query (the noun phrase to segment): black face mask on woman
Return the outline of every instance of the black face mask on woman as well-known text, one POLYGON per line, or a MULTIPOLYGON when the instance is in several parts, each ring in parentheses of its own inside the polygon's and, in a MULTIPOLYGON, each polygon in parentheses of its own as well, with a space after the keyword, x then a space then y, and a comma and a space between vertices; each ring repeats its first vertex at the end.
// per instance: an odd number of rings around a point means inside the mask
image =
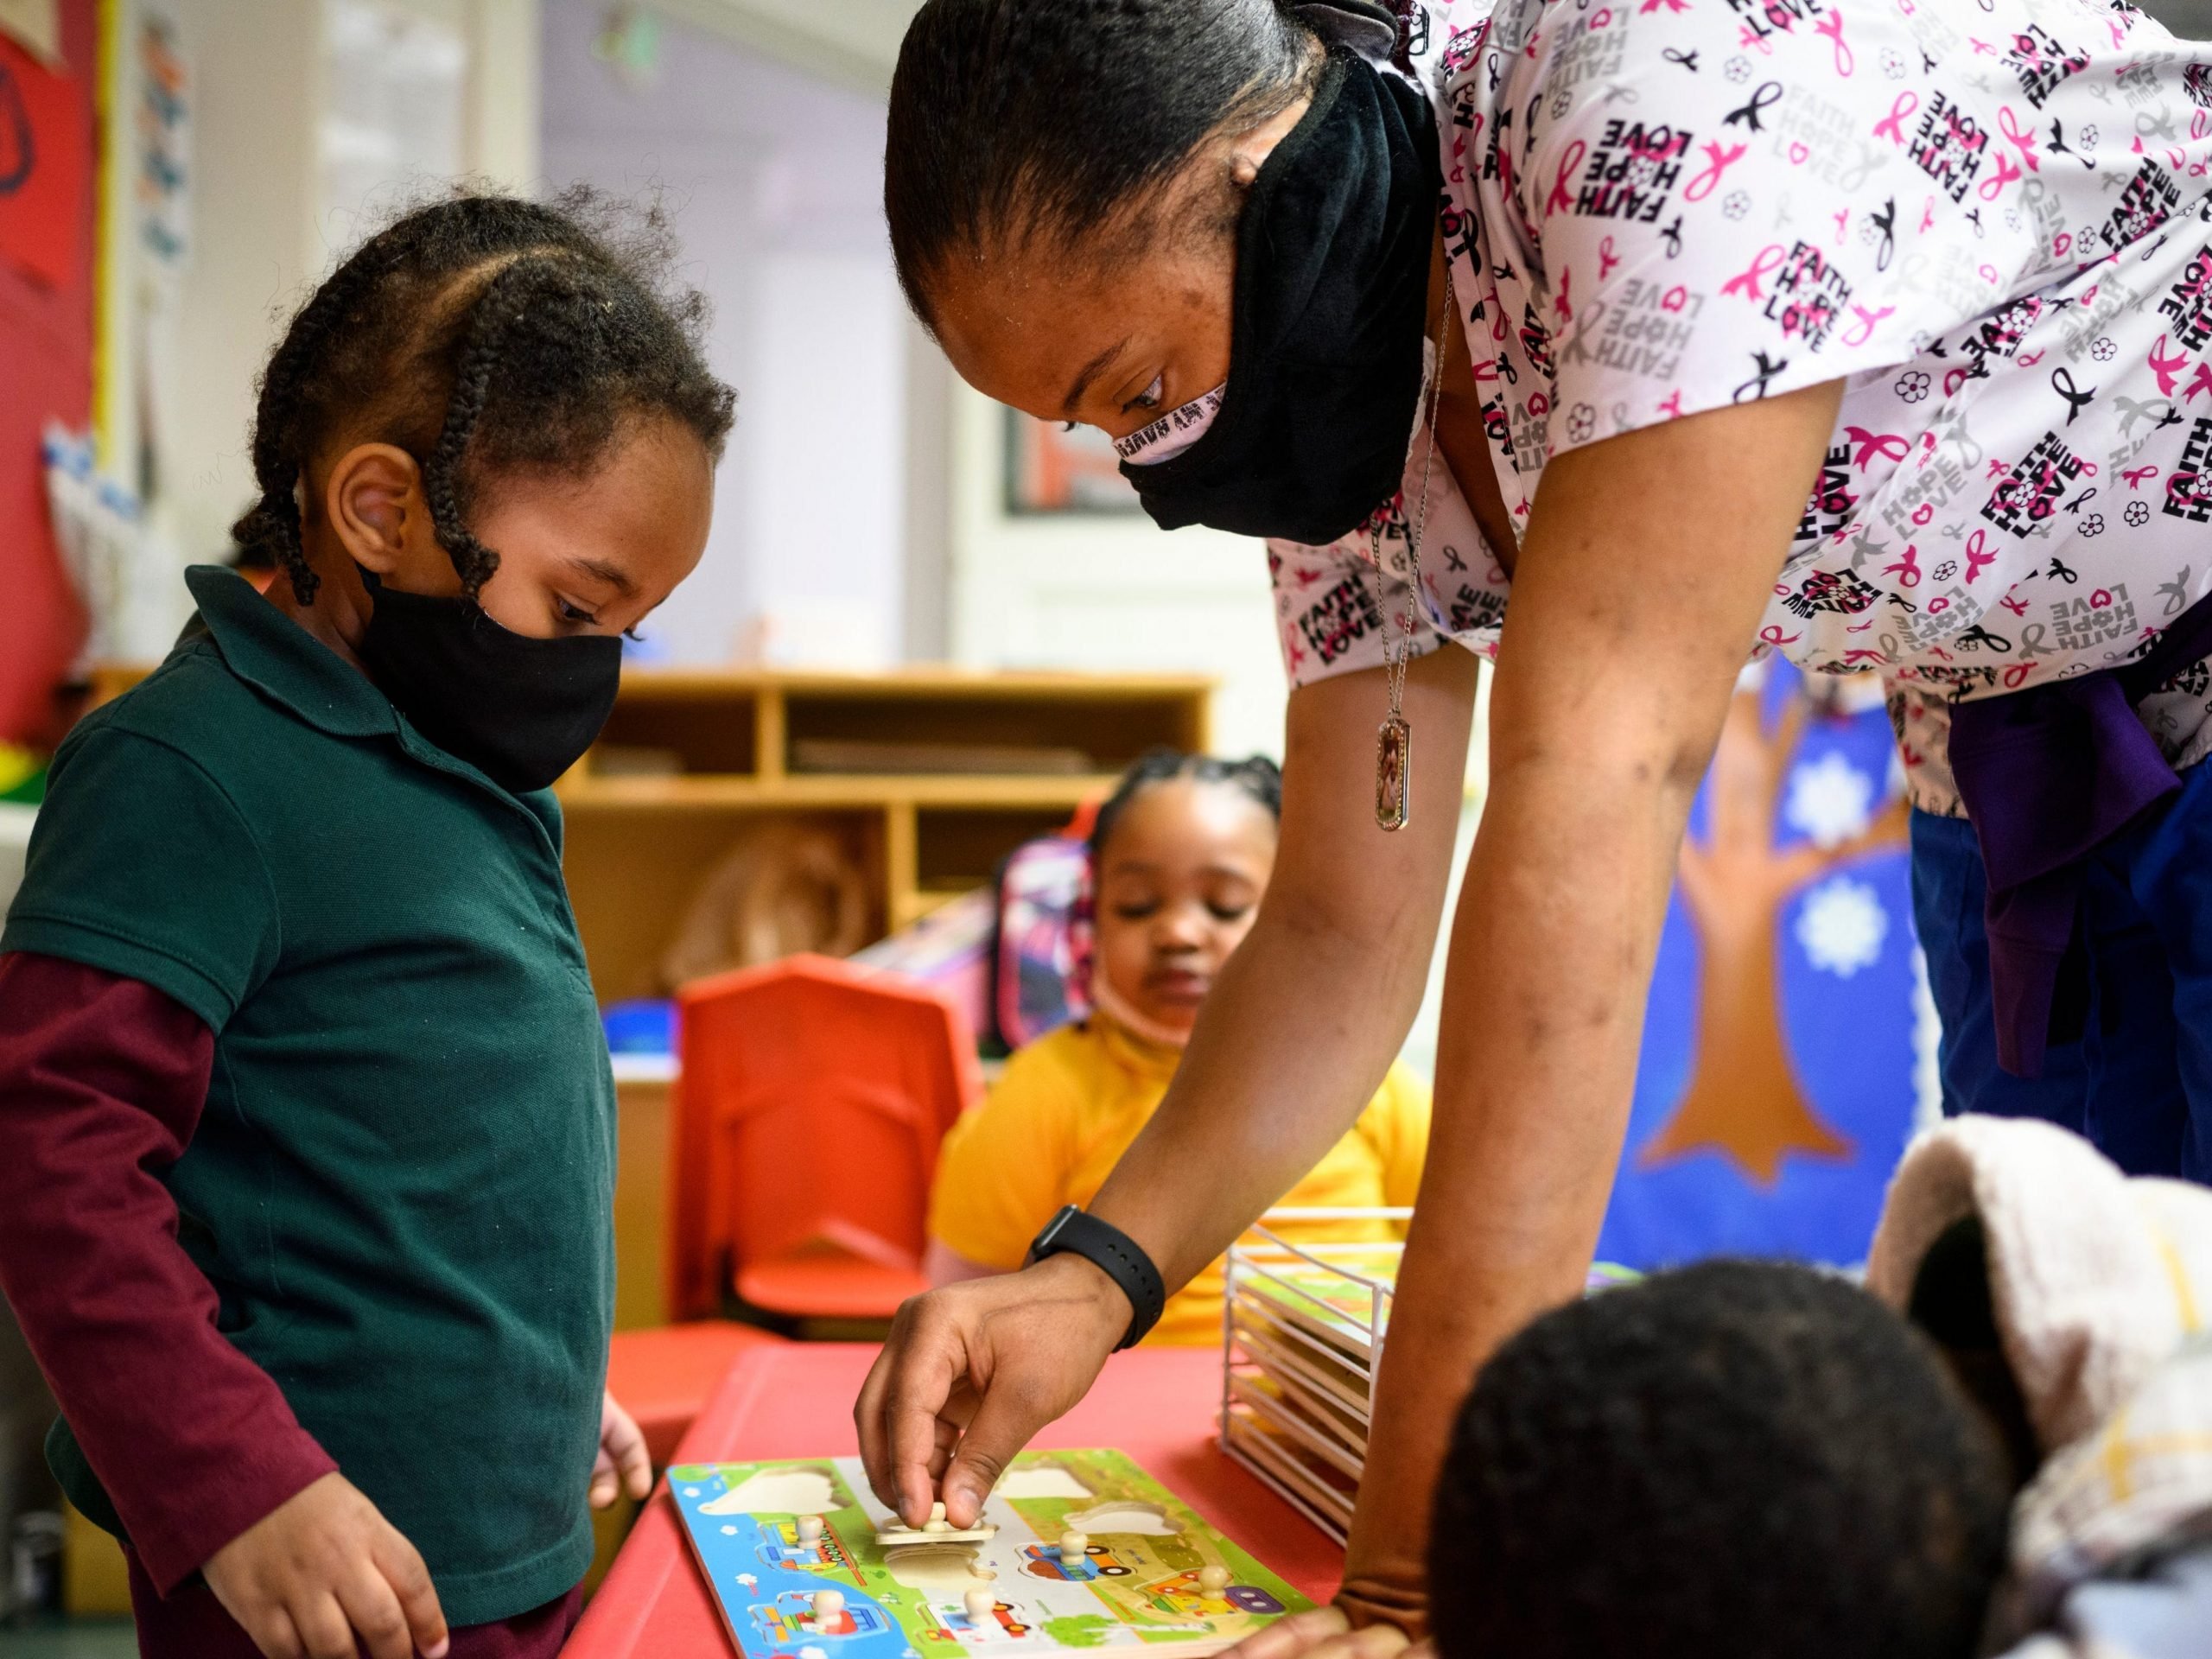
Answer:
POLYGON ((1147 512, 1166 530, 1198 523, 1227 531, 1323 544, 1355 530, 1399 488, 1421 386, 1428 282, 1441 179, 1433 113, 1419 89, 1359 60, 1332 54, 1310 108, 1262 164, 1239 220, 1230 377, 1219 391, 1173 411, 1145 433, 1204 426, 1203 434, 1160 461, 1122 462, 1147 512))
POLYGON ((598 735, 613 706, 620 679, 622 642, 607 634, 539 639, 518 635, 496 623, 473 600, 411 594, 389 588, 365 569, 361 572, 374 608, 358 651, 376 684, 425 739, 516 793, 547 787, 575 763, 598 735))

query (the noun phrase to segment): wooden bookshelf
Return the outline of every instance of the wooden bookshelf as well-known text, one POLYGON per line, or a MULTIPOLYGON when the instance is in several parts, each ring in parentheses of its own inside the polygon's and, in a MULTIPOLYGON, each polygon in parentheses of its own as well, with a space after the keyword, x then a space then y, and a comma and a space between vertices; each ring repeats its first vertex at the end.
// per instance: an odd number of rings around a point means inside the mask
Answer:
POLYGON ((1104 794, 1129 761, 1155 745, 1202 751, 1209 743, 1211 680, 1192 675, 1097 676, 1051 673, 985 673, 925 666, 868 677, 763 671, 630 671, 601 741, 557 786, 567 819, 567 874, 595 986, 603 1001, 658 993, 658 962, 696 891, 748 825, 766 815, 797 817, 833 831, 867 877, 872 935, 890 931, 989 879, 1000 860, 1022 841, 1059 827, 1084 804, 1104 794), (822 770, 850 755, 872 762, 868 770, 822 770), (905 751, 918 770, 887 769, 905 751), (966 753, 978 768, 955 770, 966 753))

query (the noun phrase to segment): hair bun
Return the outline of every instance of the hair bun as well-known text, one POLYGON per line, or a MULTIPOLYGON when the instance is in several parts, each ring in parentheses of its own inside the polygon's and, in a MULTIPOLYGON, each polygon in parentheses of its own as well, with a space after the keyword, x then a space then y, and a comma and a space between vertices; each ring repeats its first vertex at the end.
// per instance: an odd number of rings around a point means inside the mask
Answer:
POLYGON ((1402 21, 1388 0, 1278 0, 1285 10, 1329 42, 1377 65, 1389 60, 1398 50, 1402 41, 1402 21))

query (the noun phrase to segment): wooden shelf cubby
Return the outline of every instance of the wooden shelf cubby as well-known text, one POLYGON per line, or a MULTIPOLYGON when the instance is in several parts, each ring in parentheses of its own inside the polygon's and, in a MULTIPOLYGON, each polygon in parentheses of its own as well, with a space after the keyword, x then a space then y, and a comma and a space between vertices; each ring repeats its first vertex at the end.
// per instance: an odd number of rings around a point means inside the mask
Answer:
POLYGON ((1063 825, 1081 805, 1106 793, 1128 762, 1158 745, 1201 751, 1209 744, 1211 680, 1192 675, 1102 676, 1037 672, 985 673, 923 666, 870 676, 747 670, 720 671, 631 670, 600 742, 558 785, 567 820, 566 870, 595 987, 603 1001, 657 993, 659 957, 701 884, 747 827, 765 817, 797 817, 835 832, 868 880, 871 937, 894 930, 990 878, 999 861, 1021 842, 1063 825))

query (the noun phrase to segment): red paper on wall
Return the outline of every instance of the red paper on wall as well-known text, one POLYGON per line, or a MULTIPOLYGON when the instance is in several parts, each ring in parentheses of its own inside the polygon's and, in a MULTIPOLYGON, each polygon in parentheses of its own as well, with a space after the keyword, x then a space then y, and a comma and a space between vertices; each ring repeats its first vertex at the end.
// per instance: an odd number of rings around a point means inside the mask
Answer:
POLYGON ((88 194, 92 168, 93 130, 88 85, 81 73, 54 73, 10 40, 0 36, 0 257, 48 288, 64 287, 79 277, 89 227, 88 194))

